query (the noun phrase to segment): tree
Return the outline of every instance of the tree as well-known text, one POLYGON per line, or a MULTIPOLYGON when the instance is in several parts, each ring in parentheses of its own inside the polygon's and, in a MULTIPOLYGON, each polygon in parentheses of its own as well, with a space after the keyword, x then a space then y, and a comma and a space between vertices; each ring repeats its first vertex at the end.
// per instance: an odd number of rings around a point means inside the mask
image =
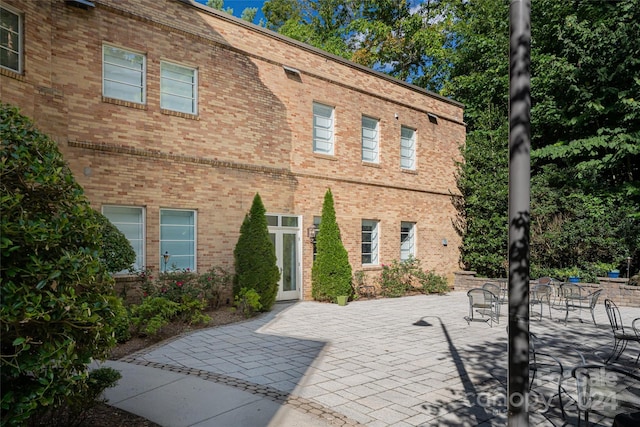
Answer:
POLYGON ((89 203, 64 161, 55 142, 37 130, 29 120, 12 107, 0 104, 0 139, 1 143, 0 194, 1 217, 0 250, 2 262, 0 266, 0 294, 2 425, 23 425, 35 414, 49 408, 61 406, 65 401, 86 393, 89 388, 88 364, 94 359, 105 359, 114 343, 113 332, 114 314, 106 299, 113 291, 113 281, 101 259, 102 253, 101 225, 89 203))
MULTIPOLYGON (((219 10, 228 14, 233 15, 234 11, 233 8, 228 7, 224 8, 224 0, 208 0, 207 6, 217 10, 219 10)), ((252 8, 248 7, 248 8, 243 9, 240 19, 249 22, 253 23, 255 19, 257 12, 258 8, 252 8)))
POLYGON ((351 296, 352 292, 351 280, 352 276, 352 269, 350 265, 347 252, 342 243, 335 213, 333 196, 329 188, 324 198, 320 227, 316 239, 317 254, 312 267, 312 295, 314 299, 321 301, 333 301, 335 297, 344 295, 351 296))
POLYGON ((269 236, 265 209, 260 197, 257 192, 254 197, 250 211, 245 217, 240 229, 240 235, 234 251, 235 266, 234 287, 234 296, 240 295, 243 289, 251 289, 256 291, 260 297, 261 311, 269 311, 275 302, 277 294, 280 275, 274 246, 269 236))

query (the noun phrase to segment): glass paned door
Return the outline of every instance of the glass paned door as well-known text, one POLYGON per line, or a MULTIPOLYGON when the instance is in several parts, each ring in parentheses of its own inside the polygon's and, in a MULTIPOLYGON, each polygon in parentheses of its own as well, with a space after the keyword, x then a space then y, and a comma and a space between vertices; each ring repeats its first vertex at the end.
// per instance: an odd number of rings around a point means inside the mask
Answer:
POLYGON ((291 300, 300 298, 300 284, 301 279, 299 265, 299 258, 298 231, 275 229, 270 227, 270 237, 276 249, 277 262, 281 275, 276 300, 291 300))

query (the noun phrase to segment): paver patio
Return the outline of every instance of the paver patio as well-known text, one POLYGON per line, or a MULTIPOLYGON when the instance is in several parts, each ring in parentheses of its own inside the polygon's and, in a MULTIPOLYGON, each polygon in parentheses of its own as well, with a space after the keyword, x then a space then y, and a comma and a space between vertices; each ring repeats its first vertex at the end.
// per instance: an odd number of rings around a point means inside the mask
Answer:
MULTIPOLYGON (((280 401, 329 420, 337 425, 398 426, 489 426, 506 425, 505 402, 507 370, 507 305, 502 306, 500 323, 491 327, 485 322, 467 323, 468 300, 464 292, 452 292, 447 295, 435 295, 356 301, 343 306, 313 302, 278 303, 272 312, 245 322, 198 331, 127 357, 124 361, 172 370, 210 373, 213 380, 274 396, 280 401)), ((554 319, 545 318, 533 317, 529 327, 545 344, 545 351, 559 357, 567 369, 577 365, 580 359, 575 350, 579 350, 589 362, 601 362, 612 347, 612 337, 604 307, 601 302, 596 309, 597 327, 593 325, 588 310, 581 313, 585 323, 578 321, 578 312, 570 314, 568 324, 564 325, 564 311, 552 309, 554 319)), ((535 391, 535 404, 530 411, 530 424, 535 425, 559 425, 575 423, 575 409, 568 405, 568 420, 561 420, 557 396, 549 401, 554 389, 542 386, 535 391)), ((638 370, 634 363, 640 349, 631 344, 617 363, 638 370)), ((621 307, 623 317, 630 324, 632 319, 640 316, 639 307, 621 307)), ((611 420, 602 420, 603 425, 611 425, 611 420)))

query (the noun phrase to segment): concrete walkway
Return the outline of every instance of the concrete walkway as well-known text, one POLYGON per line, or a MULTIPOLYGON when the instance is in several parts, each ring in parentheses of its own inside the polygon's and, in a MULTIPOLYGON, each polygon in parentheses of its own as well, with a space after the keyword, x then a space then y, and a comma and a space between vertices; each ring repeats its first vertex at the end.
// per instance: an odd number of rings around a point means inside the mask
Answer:
MULTIPOLYGON (((312 302, 278 303, 272 312, 244 322, 198 331, 144 350, 119 361, 106 363, 122 372, 123 377, 117 386, 104 392, 110 404, 145 417, 163 426, 244 426, 330 426, 351 425, 384 426, 506 426, 507 306, 502 306, 500 323, 467 322, 468 300, 465 293, 453 292, 443 296, 436 295, 357 301, 344 306, 312 302)), ((597 326, 592 325, 589 311, 570 313, 568 325, 564 325, 564 311, 554 308, 551 321, 545 305, 545 318, 532 320, 529 327, 545 344, 545 350, 562 359, 565 370, 579 363, 578 349, 589 362, 600 362, 612 347, 612 337, 604 307, 601 301, 596 310, 597 326)), ((540 388, 535 407, 530 409, 530 425, 561 425, 575 423, 575 412, 568 408, 568 422, 561 420, 557 396, 540 388)), ((617 363, 632 367, 640 348, 631 344, 617 363)), ((640 318, 640 307, 621 307, 623 319, 640 318)))

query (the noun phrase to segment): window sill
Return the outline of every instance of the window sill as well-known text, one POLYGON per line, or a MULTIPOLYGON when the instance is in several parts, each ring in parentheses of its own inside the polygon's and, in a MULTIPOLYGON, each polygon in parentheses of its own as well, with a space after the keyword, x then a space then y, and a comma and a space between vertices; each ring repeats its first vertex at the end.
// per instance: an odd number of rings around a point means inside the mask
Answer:
POLYGON ((418 175, 418 171, 414 169, 405 169, 401 168, 401 172, 404 173, 416 175, 418 175))
POLYGON ((118 105, 131 108, 142 110, 147 110, 147 105, 145 104, 136 103, 129 101, 121 100, 119 99, 102 96, 102 102, 118 105))
POLYGON ((167 109, 162 109, 160 110, 161 114, 163 114, 193 120, 200 120, 200 118, 197 114, 193 114, 176 111, 167 109))
POLYGON ((362 270, 365 271, 377 271, 382 270, 382 265, 372 265, 368 264, 366 265, 362 265, 362 270))
POLYGON ((0 67, 0 75, 6 76, 17 80, 23 81, 25 80, 24 73, 20 73, 12 70, 0 67))
POLYGON ((323 154, 314 152, 313 155, 316 158, 326 160, 337 161, 337 159, 335 156, 331 155, 323 154))
POLYGON ((361 163, 362 165, 363 166, 377 168, 381 168, 381 165, 378 163, 366 162, 364 161, 361 163))

